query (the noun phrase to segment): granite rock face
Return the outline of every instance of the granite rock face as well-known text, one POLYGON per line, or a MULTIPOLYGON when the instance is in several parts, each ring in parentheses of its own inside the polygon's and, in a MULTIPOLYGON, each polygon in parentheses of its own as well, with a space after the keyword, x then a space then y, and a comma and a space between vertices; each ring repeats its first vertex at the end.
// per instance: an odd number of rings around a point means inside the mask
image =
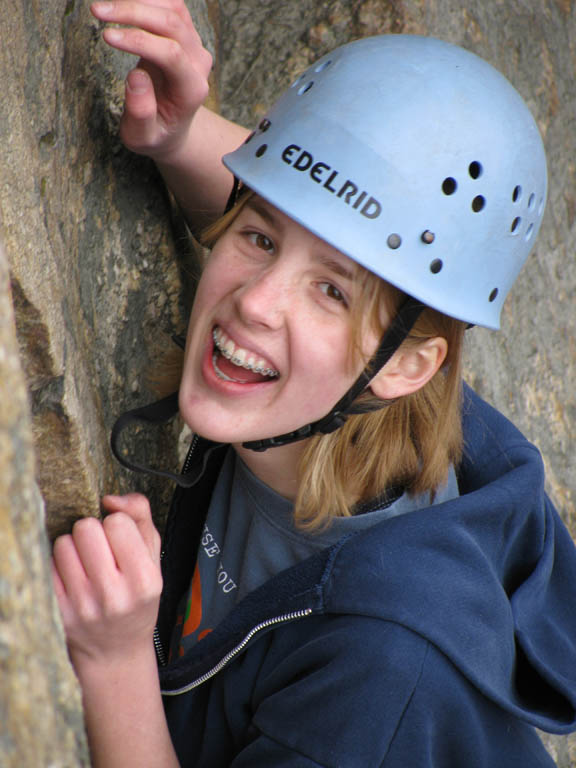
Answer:
MULTIPOLYGON (((79 695, 69 666, 49 585, 48 540, 43 531, 44 506, 51 537, 67 529, 79 515, 98 514, 100 494, 138 489, 150 495, 159 520, 169 492, 163 484, 130 476, 112 460, 108 446, 109 428, 119 413, 154 398, 147 376, 171 342, 170 335, 184 330, 191 292, 189 244, 152 163, 124 151, 117 137, 124 77, 134 60, 106 49, 85 2, 11 0, 0 31, 0 76, 5 86, 0 104, 0 238, 9 264, 0 256, 0 509, 0 536, 4 543, 0 579, 0 764, 8 766, 87 766, 79 695), (17 353, 12 312, 15 316, 19 349, 17 353)), ((552 495, 575 536, 576 448, 576 314, 575 309, 576 263, 571 254, 576 215, 576 127, 573 106, 576 100, 576 5, 569 0, 462 2, 447 0, 300 0, 292 4, 269 0, 189 1, 204 40, 216 55, 214 94, 225 115, 252 127, 279 93, 310 63, 332 47, 358 37, 387 32, 429 34, 466 46, 497 66, 524 95, 542 131, 549 159, 550 183, 548 210, 538 244, 506 307, 501 334, 475 329, 469 333, 468 381, 515 422, 544 452, 552 495)), ((176 426, 158 430, 156 440, 139 441, 136 433, 126 440, 126 450, 152 465, 174 469, 176 426)), ((544 738, 560 768, 576 765, 576 744, 571 738, 544 738)))
MULTIPOLYGON (((0 536, 3 543, 0 570, 0 764, 9 768, 64 768, 88 765, 79 692, 67 656, 59 618, 51 592, 48 540, 65 531, 81 516, 99 514, 99 497, 105 492, 146 491, 159 518, 169 495, 167 486, 127 474, 112 458, 109 448, 109 429, 120 412, 155 399, 148 379, 172 343, 170 336, 186 327, 188 252, 173 236, 170 202, 153 164, 124 151, 116 135, 123 97, 123 80, 134 59, 111 52, 100 40, 100 28, 84 2, 10 0, 0 27, 0 79, 4 85, 0 108, 0 242, 3 246, 0 271, 0 536)), ((141 460, 163 468, 176 469, 176 428, 159 429, 141 460)), ((213 37, 204 3, 194 2, 203 34, 213 37)), ((141 442, 133 432, 124 443, 125 450, 138 455, 141 442)))
POLYGON ((19 354, 10 295, 9 269, 4 250, 0 247, 0 543, 2 554, 0 561, 0 720, 0 764, 6 768, 53 766, 72 767, 89 765, 83 730, 80 693, 67 656, 55 601, 52 594, 47 542, 44 532, 44 505, 35 480, 35 462, 27 390, 19 354))

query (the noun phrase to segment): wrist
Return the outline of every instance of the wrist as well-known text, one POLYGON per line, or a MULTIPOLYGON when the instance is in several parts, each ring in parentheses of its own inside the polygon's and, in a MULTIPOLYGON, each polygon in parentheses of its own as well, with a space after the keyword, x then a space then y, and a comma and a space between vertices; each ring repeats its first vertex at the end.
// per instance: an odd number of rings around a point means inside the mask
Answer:
POLYGON ((164 169, 171 172, 181 172, 190 162, 190 158, 194 148, 192 119, 187 127, 172 135, 159 146, 147 151, 148 156, 154 161, 161 171, 164 169))
POLYGON ((173 749, 164 713, 154 649, 151 645, 140 648, 127 648, 126 655, 116 655, 112 658, 83 658, 76 669, 82 690, 84 712, 93 768, 138 768, 143 765, 152 768, 176 768, 179 764, 173 749))
POLYGON ((123 649, 104 653, 88 653, 80 649, 69 648, 70 659, 82 687, 87 685, 106 686, 112 681, 119 683, 126 682, 132 678, 136 679, 147 672, 152 672, 157 677, 157 666, 155 649, 152 640, 138 646, 130 645, 123 649))

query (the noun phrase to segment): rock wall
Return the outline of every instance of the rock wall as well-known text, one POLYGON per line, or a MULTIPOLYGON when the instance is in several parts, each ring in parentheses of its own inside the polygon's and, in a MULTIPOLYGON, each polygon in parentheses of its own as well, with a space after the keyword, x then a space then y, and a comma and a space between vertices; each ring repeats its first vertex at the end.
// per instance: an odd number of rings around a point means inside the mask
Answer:
POLYGON ((47 541, 44 531, 44 505, 35 480, 35 463, 27 391, 16 338, 13 310, 10 298, 9 270, 4 250, 0 249, 0 550, 0 677, 0 764, 5 768, 54 766, 71 767, 89 765, 83 730, 79 690, 67 657, 55 601, 52 595, 47 541))
MULTIPOLYGON (((81 515, 98 514, 100 494, 138 489, 148 494, 159 517, 169 495, 166 486, 130 476, 113 461, 108 446, 109 429, 119 412, 154 399, 148 379, 170 342, 170 335, 185 329, 189 289, 189 250, 171 226, 171 206, 153 164, 124 151, 116 137, 125 75, 130 65, 129 58, 114 54, 99 40, 99 25, 90 15, 87 2, 3 0, 0 33, 0 80, 4 84, 0 108, 0 241, 4 245, 0 265, 0 535, 2 546, 0 573, 0 765, 7 768, 74 768, 88 763, 79 692, 67 658, 62 631, 51 592, 48 539, 44 530, 44 515, 51 538, 64 531, 81 515), (15 315, 19 352, 14 333, 12 307, 15 315)), ((143 461, 171 469, 176 468, 175 429, 160 430, 143 461)), ((197 2, 200 27, 208 39, 213 37, 204 4, 197 2)))
MULTIPOLYGON (((0 52, 0 76, 6 85, 0 105, 0 234, 8 257, 21 361, 28 387, 29 420, 14 344, 6 266, 0 259, 0 484, 0 534, 6 555, 0 568, 0 764, 10 766, 78 766, 87 764, 78 693, 69 669, 48 583, 48 549, 40 518, 42 511, 33 476, 41 489, 51 535, 66 530, 78 515, 97 514, 100 493, 136 488, 149 494, 159 515, 166 502, 166 487, 127 475, 110 458, 107 435, 117 413, 153 398, 146 376, 169 343, 170 333, 183 331, 190 294, 188 246, 152 163, 125 152, 117 138, 123 79, 131 58, 110 52, 99 40, 99 28, 84 2, 4 0, 0 52)), ((468 379, 542 448, 548 468, 550 490, 575 536, 576 363, 574 293, 576 266, 570 252, 576 213, 576 122, 573 106, 576 101, 576 6, 571 0, 460 2, 449 0, 300 0, 290 4, 271 0, 189 1, 204 40, 217 52, 214 92, 225 114, 250 126, 257 121, 278 92, 324 51, 356 37, 385 32, 429 33, 468 47, 496 65, 521 91, 540 125, 547 148, 551 180, 548 211, 537 248, 506 307, 502 334, 475 329, 469 333, 468 379)), ((142 461, 174 467, 174 429, 161 430, 142 461)), ((576 765, 576 751, 572 739, 547 739, 560 768, 576 765)))

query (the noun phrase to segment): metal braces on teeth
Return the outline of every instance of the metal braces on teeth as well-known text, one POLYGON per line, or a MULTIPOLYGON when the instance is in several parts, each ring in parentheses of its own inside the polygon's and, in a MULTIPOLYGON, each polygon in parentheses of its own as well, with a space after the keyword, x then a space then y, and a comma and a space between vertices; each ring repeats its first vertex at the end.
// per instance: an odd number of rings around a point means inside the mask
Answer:
POLYGON ((222 349, 216 337, 215 331, 213 334, 214 343, 221 355, 234 364, 247 370, 249 370, 262 375, 270 377, 278 377, 278 372, 270 368, 262 368, 258 366, 254 367, 245 362, 243 362, 228 351, 222 349))

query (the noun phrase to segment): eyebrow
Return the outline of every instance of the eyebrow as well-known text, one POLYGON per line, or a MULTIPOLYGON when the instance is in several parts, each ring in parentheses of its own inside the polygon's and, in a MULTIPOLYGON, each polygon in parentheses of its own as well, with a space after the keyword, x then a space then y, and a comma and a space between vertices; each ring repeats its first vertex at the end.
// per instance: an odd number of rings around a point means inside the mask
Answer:
POLYGON ((354 280, 354 271, 346 267, 344 264, 329 257, 320 256, 319 260, 322 264, 332 271, 345 279, 350 281, 354 280))
MULTIPOLYGON (((264 220, 271 226, 278 230, 282 230, 282 224, 266 204, 262 202, 256 196, 247 201, 246 205, 264 220)), ((355 277, 355 267, 349 268, 339 261, 334 259, 328 255, 320 254, 318 260, 321 264, 346 280, 353 281, 355 277)), ((321 238, 317 238, 322 242, 321 238)), ((348 257, 343 256, 348 260, 348 257)))
POLYGON ((278 220, 268 208, 265 204, 261 203, 258 199, 253 197, 246 203, 246 207, 251 209, 268 223, 278 229, 280 227, 278 220))

